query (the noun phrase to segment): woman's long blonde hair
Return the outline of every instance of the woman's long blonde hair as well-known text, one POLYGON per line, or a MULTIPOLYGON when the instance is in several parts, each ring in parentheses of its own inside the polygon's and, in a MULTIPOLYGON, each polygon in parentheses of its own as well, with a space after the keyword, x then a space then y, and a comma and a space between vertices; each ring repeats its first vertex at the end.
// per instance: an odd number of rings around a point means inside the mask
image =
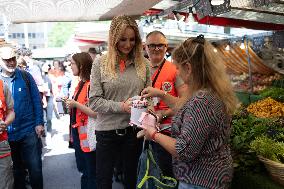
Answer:
POLYGON ((117 63, 118 65, 119 57, 119 52, 117 48, 117 44, 122 34, 125 30, 127 27, 131 27, 134 31, 135 35, 135 45, 133 49, 130 54, 130 57, 133 59, 137 73, 138 77, 145 81, 146 77, 146 67, 145 60, 142 53, 143 51, 142 42, 136 21, 130 17, 125 15, 121 15, 113 18, 111 24, 109 32, 108 51, 107 56, 103 59, 102 63, 103 65, 102 70, 104 74, 110 76, 112 79, 117 77, 116 68, 117 63))
POLYGON ((204 39, 203 35, 201 35, 196 38, 189 38, 176 48, 172 54, 172 58, 174 59, 177 64, 191 64, 191 75, 189 79, 190 82, 189 85, 193 93, 200 89, 211 89, 224 104, 228 113, 232 114, 235 110, 237 104, 237 100, 233 91, 231 83, 228 76, 225 71, 223 60, 220 54, 216 54, 213 50, 214 48, 211 43, 204 39))

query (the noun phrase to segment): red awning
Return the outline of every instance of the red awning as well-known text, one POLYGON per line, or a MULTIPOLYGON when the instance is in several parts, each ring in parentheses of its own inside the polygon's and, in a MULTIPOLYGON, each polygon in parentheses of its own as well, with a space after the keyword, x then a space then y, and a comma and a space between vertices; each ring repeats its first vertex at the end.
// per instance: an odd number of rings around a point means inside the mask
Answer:
MULTIPOLYGON (((200 20, 198 20, 199 25, 200 24, 204 24, 221 26, 232 27, 240 28, 243 27, 248 29, 261 30, 270 30, 268 31, 275 30, 284 30, 284 25, 282 24, 267 23, 254 21, 237 19, 228 18, 220 17, 215 17, 207 16, 200 20)), ((197 20, 197 16, 198 15, 194 14, 195 19, 197 20)))
MULTIPOLYGON (((280 30, 284 30, 284 24, 267 23, 263 22, 247 20, 236 19, 232 18, 218 17, 207 16, 200 20, 197 19, 197 15, 195 14, 193 14, 194 17, 196 21, 198 21, 199 24, 203 24, 220 26, 229 27, 244 28, 258 30, 266 30, 271 31, 280 30)), ((163 11, 164 10, 158 9, 151 9, 149 10, 144 12, 144 15, 157 15, 163 11)), ((184 15, 186 18, 188 15, 188 13, 183 12, 179 12, 179 14, 184 15)))
POLYGON ((82 39, 75 38, 75 41, 83 42, 88 43, 95 44, 99 44, 104 43, 104 41, 100 41, 89 39, 90 40, 82 39))

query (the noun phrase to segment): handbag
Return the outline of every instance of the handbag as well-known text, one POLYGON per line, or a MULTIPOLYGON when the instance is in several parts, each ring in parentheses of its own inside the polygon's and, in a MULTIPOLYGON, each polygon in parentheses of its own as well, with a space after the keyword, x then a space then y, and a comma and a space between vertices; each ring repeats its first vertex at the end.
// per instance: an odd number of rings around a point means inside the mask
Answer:
POLYGON ((171 189, 176 188, 177 184, 177 180, 175 178, 164 176, 155 159, 153 155, 151 144, 145 145, 145 140, 144 142, 143 151, 139 159, 138 168, 138 170, 137 189, 171 189))
POLYGON ((96 145, 97 141, 96 142, 95 127, 95 122, 96 118, 90 117, 88 115, 87 130, 87 139, 89 146, 90 150, 93 151, 96 149, 96 145))

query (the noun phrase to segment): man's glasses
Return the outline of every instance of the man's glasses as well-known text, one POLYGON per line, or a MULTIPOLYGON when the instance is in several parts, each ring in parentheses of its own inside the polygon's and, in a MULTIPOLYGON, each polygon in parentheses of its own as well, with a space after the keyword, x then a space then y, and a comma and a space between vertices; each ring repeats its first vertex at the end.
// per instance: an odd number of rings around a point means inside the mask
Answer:
POLYGON ((166 44, 148 44, 147 47, 151 50, 160 50, 165 48, 166 46, 166 44))

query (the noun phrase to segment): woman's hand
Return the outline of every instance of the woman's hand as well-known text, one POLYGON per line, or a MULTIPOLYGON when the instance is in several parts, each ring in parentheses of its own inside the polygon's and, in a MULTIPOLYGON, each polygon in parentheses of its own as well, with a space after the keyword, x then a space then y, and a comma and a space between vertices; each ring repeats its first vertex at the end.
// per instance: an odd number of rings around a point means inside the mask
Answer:
POLYGON ((125 112, 130 113, 131 109, 132 99, 131 98, 127 99, 124 103, 123 101, 122 107, 125 112))
POLYGON ((66 105, 66 108, 71 109, 71 108, 75 108, 76 107, 78 102, 74 101, 76 100, 71 99, 68 99, 64 100, 64 101, 66 105))
POLYGON ((7 124, 3 121, 1 119, 0 123, 1 121, 0 126, 0 134, 1 134, 6 130, 7 126, 7 124))
POLYGON ((161 97, 163 95, 163 91, 156 88, 150 87, 145 88, 141 93, 141 95, 143 98, 154 97, 161 97))
POLYGON ((163 115, 162 111, 157 111, 156 113, 157 119, 157 123, 160 123, 163 119, 163 115))
POLYGON ((143 130, 144 130, 145 136, 144 135, 145 139, 150 140, 152 140, 152 137, 153 133, 157 131, 157 129, 155 127, 151 126, 143 125, 145 126, 143 130))

